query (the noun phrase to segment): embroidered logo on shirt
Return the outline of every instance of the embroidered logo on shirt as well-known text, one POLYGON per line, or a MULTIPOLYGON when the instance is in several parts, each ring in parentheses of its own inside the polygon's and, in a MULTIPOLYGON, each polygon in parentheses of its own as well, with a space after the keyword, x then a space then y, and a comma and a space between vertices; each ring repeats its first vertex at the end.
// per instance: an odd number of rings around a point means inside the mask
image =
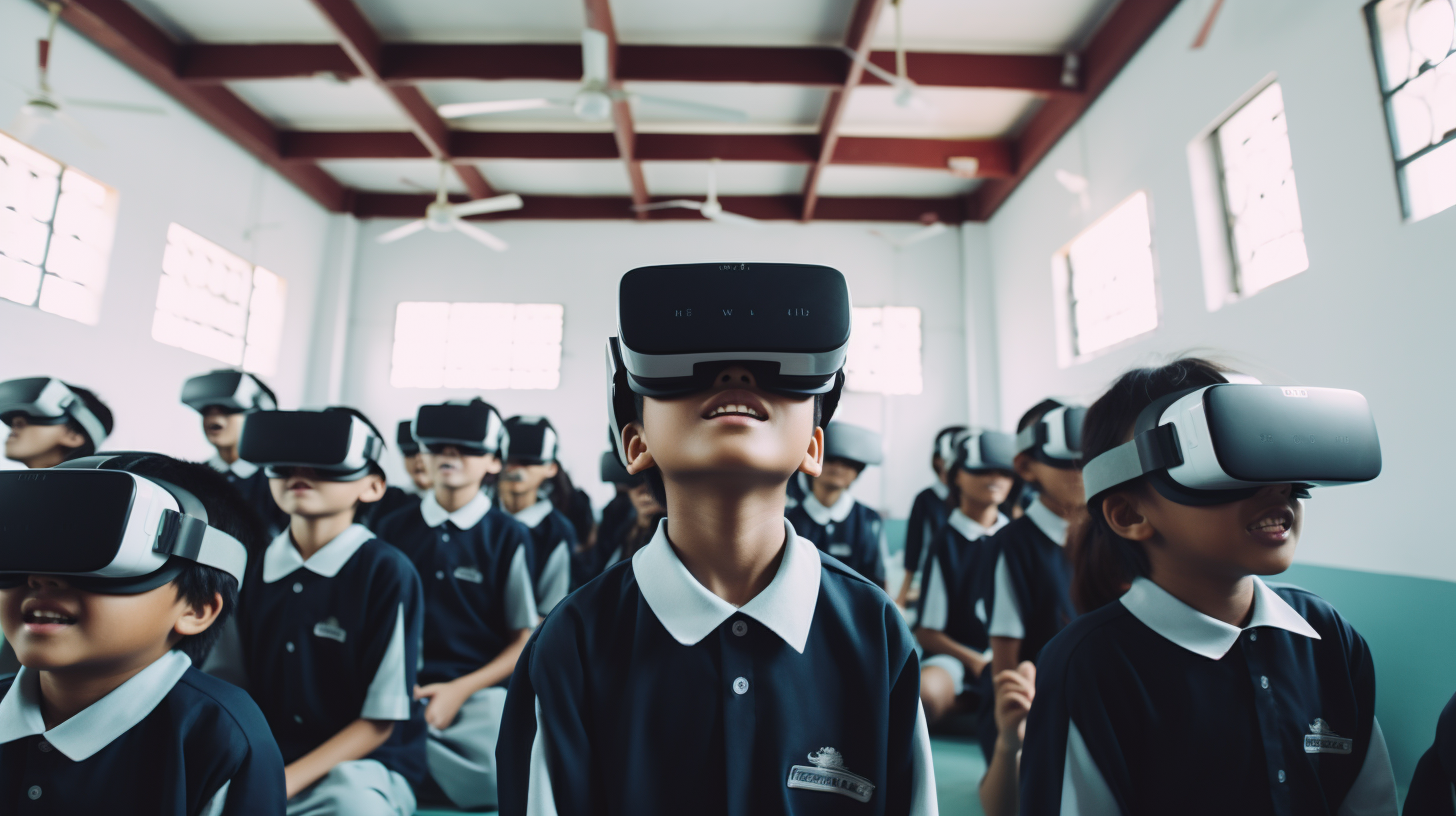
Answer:
POLYGON ((829 554, 836 557, 844 557, 849 556, 852 552, 852 545, 845 543, 837 543, 829 545, 829 554))
POLYGON ((1304 736, 1304 749, 1307 754, 1324 753, 1348 755, 1352 752, 1353 740, 1338 736, 1322 718, 1318 718, 1309 726, 1311 734, 1304 736))
POLYGON ((339 626, 337 618, 331 617, 325 621, 316 624, 313 629, 313 634, 316 636, 333 640, 342 643, 346 641, 346 633, 344 629, 339 626))
POLYGON ((868 802, 872 796, 875 785, 865 778, 846 770, 842 755, 833 747, 824 747, 817 752, 809 753, 808 758, 814 766, 793 765, 786 784, 790 788, 839 793, 861 802, 868 802))
POLYGON ((462 566, 454 569, 453 574, 456 579, 479 584, 483 582, 484 577, 482 572, 478 568, 470 566, 462 566))

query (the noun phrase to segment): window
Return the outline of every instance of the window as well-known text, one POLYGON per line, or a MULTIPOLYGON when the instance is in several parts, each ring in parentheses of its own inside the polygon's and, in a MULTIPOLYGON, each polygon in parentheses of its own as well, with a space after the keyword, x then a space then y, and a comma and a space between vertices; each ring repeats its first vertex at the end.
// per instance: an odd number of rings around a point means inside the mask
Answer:
POLYGON ((1456 205, 1456 58, 1456 7, 1451 0, 1376 0, 1365 7, 1379 78, 1404 212, 1414 222, 1456 205))
POLYGON ((281 337, 286 296, 286 282, 274 273, 255 265, 174 222, 169 227, 152 329, 153 339, 264 375, 275 373, 281 337))
POLYGON ((1091 226, 1053 257, 1054 287, 1058 295, 1058 326, 1062 365, 1067 365, 1157 328, 1159 320, 1147 193, 1139 191, 1091 226))
POLYGON ((0 133, 0 297, 91 325, 97 323, 116 218, 117 192, 87 176, 0 133))
POLYGON ((402 388, 555 389, 559 385, 564 308, 559 304, 402 302, 397 307, 392 360, 391 385, 402 388))
POLYGON ((898 395, 920 394, 923 388, 921 354, 921 314, 919 308, 886 306, 882 307, 855 307, 852 311, 852 334, 845 364, 846 388, 853 391, 898 395))

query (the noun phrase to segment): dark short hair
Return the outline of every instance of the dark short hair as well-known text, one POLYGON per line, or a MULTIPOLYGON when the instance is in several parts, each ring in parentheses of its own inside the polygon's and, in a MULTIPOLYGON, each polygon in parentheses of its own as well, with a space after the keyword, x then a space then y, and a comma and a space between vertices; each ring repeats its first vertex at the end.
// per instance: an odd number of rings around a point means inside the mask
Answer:
POLYGON ((1017 432, 1025 430, 1040 420, 1049 412, 1064 405, 1060 401, 1049 398, 1043 400, 1024 413, 1017 424, 1017 432))
POLYGON ((939 454, 940 442, 945 436, 954 434, 968 430, 966 426, 960 425, 954 425, 945 427, 938 431, 934 439, 932 450, 931 463, 932 469, 934 469, 936 459, 940 458, 939 454))
MULTIPOLYGON (((110 409, 91 390, 62 381, 82 402, 85 407, 100 421, 106 434, 110 435, 114 428, 114 416, 110 409)), ((92 455, 96 452, 96 446, 101 440, 91 440, 87 431, 74 419, 68 418, 65 423, 68 428, 86 438, 87 442, 76 448, 70 450, 66 456, 67 461, 92 455)))

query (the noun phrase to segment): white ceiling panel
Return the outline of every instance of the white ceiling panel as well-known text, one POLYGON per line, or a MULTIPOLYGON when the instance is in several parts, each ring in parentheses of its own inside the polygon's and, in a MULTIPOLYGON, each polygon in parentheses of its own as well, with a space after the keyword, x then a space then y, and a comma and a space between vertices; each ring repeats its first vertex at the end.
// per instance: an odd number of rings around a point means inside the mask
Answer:
POLYGON ((548 160, 497 160, 479 161, 476 165, 493 188, 501 192, 513 192, 524 195, 619 196, 630 196, 631 189, 624 162, 615 160, 552 161, 548 160))
MULTIPOLYGON (((439 164, 428 159, 390 160, 351 160, 322 160, 319 165, 342 184, 355 189, 370 192, 405 193, 421 194, 435 192, 439 177, 439 164)), ((450 192, 463 194, 467 192, 458 175, 452 171, 445 173, 447 188, 450 192)))
POLYGON ((744 122, 728 122, 709 118, 688 108, 679 108, 645 99, 634 99, 632 103, 634 123, 642 132, 783 132, 787 130, 805 130, 812 132, 816 129, 828 95, 828 90, 784 85, 725 83, 632 82, 623 84, 632 93, 715 106, 745 113, 749 116, 744 122))
POLYGON ((336 42, 337 38, 329 24, 308 0, 161 0, 129 0, 130 4, 145 16, 180 40, 217 43, 290 42, 336 42))
POLYGON ((943 171, 922 169, 828 165, 820 177, 818 191, 821 196, 847 196, 928 198, 949 197, 970 192, 977 184, 977 180, 960 178, 943 171))
POLYGON ((902 108, 896 104, 894 89, 884 85, 858 87, 852 92, 841 123, 840 135, 937 138, 991 138, 1003 136, 1015 127, 1034 105, 1039 104, 1041 98, 1030 92, 994 89, 920 88, 916 90, 917 104, 902 108))
POLYGON ((281 127, 291 129, 341 131, 363 130, 407 130, 410 123, 394 100, 372 83, 363 79, 341 82, 325 78, 304 79, 239 81, 227 83, 227 87, 266 117, 281 127))
POLYGON ((455 43, 500 42, 580 42, 580 30, 585 26, 585 4, 580 0, 357 0, 360 7, 386 41, 448 42, 455 43))
MULTIPOLYGON (((542 81, 490 81, 463 80, 424 82, 417 86, 434 105, 453 103, 541 98, 557 100, 571 100, 581 86, 576 82, 542 81)), ((530 132, 537 131, 610 132, 613 128, 610 121, 582 121, 568 108, 545 108, 509 112, 451 120, 451 128, 466 130, 530 132)))
MULTIPOLYGON (((1115 0, 912 0, 902 0, 903 36, 907 50, 1009 53, 1058 53, 1078 45, 1080 40, 1115 0)), ((872 43, 875 50, 891 50, 894 46, 894 11, 888 2, 880 16, 872 43)))
MULTIPOLYGON (((807 165, 798 165, 737 161, 720 163, 717 167, 717 187, 720 195, 783 195, 801 193, 807 171, 807 165)), ((707 162, 654 162, 642 162, 647 189, 654 196, 702 197, 706 195, 711 164, 707 162)))
POLYGON ((782 46, 838 44, 843 42, 853 4, 848 0, 738 0, 734 2, 685 2, 681 0, 620 0, 611 7, 620 42, 637 44, 692 45, 741 45, 782 46))

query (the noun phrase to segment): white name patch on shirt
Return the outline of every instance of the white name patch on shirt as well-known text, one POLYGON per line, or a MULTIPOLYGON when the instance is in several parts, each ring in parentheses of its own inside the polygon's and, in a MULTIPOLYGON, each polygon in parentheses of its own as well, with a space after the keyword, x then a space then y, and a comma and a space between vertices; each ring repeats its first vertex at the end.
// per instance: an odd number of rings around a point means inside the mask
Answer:
POLYGON ((483 582, 483 573, 476 567, 462 566, 454 569, 453 574, 456 579, 479 584, 483 582))
POLYGON ((837 543, 829 545, 829 554, 836 557, 845 557, 851 555, 853 550, 852 545, 845 543, 837 543))
POLYGON ((1347 755, 1352 753, 1353 739, 1338 736, 1322 718, 1317 718, 1310 726, 1310 734, 1304 737, 1304 751, 1311 754, 1323 753, 1347 755))
POLYGON ((331 617, 329 620, 315 624, 313 631, 314 636, 330 639, 342 643, 346 641, 346 633, 344 629, 338 625, 337 619, 331 617))
POLYGON ((870 801, 875 785, 865 778, 845 769, 842 755, 834 748, 823 748, 816 752, 807 755, 813 766, 795 765, 791 767, 787 783, 789 788, 838 793, 863 803, 870 801))

